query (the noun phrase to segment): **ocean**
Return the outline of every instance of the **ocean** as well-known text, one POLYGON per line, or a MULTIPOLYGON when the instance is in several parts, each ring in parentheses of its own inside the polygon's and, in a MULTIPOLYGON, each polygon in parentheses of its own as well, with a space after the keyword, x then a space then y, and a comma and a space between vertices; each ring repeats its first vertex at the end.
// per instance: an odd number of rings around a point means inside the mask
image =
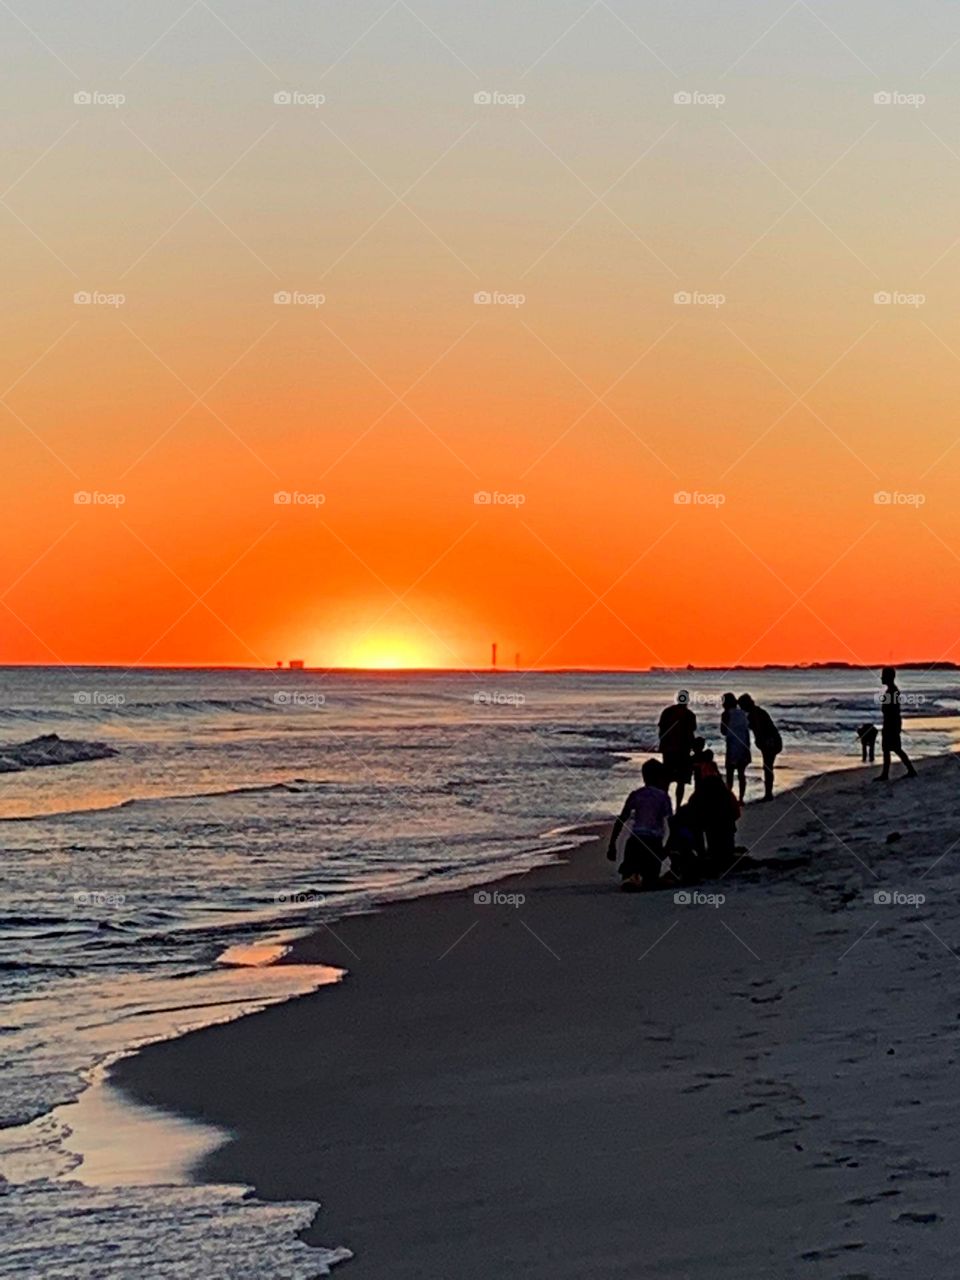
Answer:
MULTIPOLYGON (((5 1242, 0 1277, 171 1277, 307 1277, 325 1273, 342 1253, 307 1248, 296 1237, 316 1206, 263 1204, 239 1188, 85 1183, 83 1153, 71 1144, 70 1106, 107 1062, 145 1042, 232 1017, 313 989, 335 974, 270 965, 292 933, 397 899, 486 881, 544 862, 577 841, 570 829, 611 815, 637 780, 639 764, 655 748, 658 713, 685 684, 707 741, 721 754, 718 701, 723 691, 750 692, 777 720, 786 743, 777 787, 860 762, 855 726, 880 719, 875 671, 823 670, 661 673, 313 673, 308 671, 67 669, 0 668, 0 796, 0 1049, 4 1066, 0 1113, 0 1218, 5 1242), (86 745, 79 763, 16 769, 15 745, 45 733, 86 745)), ((917 757, 950 750, 960 737, 960 684, 952 672, 902 672, 908 750, 917 757)), ((748 799, 760 790, 755 764, 748 799)))

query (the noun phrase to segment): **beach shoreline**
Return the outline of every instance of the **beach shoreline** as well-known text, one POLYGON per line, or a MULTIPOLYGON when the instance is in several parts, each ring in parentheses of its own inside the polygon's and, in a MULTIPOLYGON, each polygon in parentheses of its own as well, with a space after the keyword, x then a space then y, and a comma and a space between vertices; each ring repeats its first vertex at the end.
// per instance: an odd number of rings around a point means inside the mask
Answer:
POLYGON ((342 1273, 360 1277, 625 1276, 891 1276, 899 1259, 921 1274, 947 1274, 959 1237, 949 1202, 951 1090, 960 913, 947 893, 958 836, 956 756, 921 760, 918 782, 874 785, 875 767, 820 775, 769 803, 748 806, 740 838, 764 864, 704 885, 684 903, 670 893, 618 895, 602 838, 572 851, 566 860, 475 889, 410 900, 320 927, 295 943, 288 960, 344 967, 343 982, 230 1023, 146 1047, 115 1066, 111 1079, 131 1098, 228 1131, 233 1137, 204 1158, 194 1174, 205 1182, 248 1184, 261 1199, 321 1203, 307 1241, 353 1252, 342 1273))

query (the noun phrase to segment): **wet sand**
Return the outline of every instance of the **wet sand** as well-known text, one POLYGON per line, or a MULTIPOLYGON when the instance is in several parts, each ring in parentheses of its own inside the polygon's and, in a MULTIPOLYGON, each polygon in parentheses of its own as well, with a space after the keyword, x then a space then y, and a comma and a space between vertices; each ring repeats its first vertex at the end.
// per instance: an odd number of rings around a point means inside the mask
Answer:
POLYGON ((960 770, 955 756, 921 762, 918 781, 874 784, 875 768, 827 775, 746 812, 740 835, 754 857, 774 861, 699 887, 724 902, 675 902, 673 893, 620 895, 600 841, 571 853, 568 861, 487 887, 488 902, 463 892, 425 898, 319 929, 298 943, 290 959, 345 967, 344 982, 235 1022, 148 1047, 115 1067, 114 1079, 135 1098, 229 1130, 235 1137, 203 1160, 198 1178, 252 1184, 260 1197, 322 1203, 307 1240, 354 1251, 336 1272, 360 1280, 616 1277, 778 1278, 949 1276, 960 1245, 960 1219, 950 1187, 960 1125, 960 902, 954 888, 960 847, 960 770))

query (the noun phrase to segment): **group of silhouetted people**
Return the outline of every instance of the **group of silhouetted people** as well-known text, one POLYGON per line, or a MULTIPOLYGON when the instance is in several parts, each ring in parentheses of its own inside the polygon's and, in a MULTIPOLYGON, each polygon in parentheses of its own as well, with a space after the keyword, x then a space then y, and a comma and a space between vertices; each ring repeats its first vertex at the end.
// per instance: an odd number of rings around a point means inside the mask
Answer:
POLYGON ((736 830, 741 805, 728 787, 702 738, 697 739, 691 767, 693 790, 688 800, 674 808, 668 792, 671 780, 667 765, 656 759, 647 760, 642 767, 643 785, 629 795, 612 831, 607 857, 615 861, 620 835, 626 828, 627 838, 619 870, 624 890, 656 889, 662 882, 677 885, 693 884, 706 876, 723 874, 736 860, 736 830), (662 876, 669 857, 669 877, 662 876))
MULTIPOLYGON (((752 759, 751 738, 762 759, 765 800, 772 800, 776 758, 783 749, 782 737, 768 712, 757 704, 750 694, 735 695, 729 692, 723 695, 719 729, 725 744, 724 768, 728 788, 732 791, 736 780, 738 799, 742 805, 746 788, 746 770, 752 759)), ((689 693, 682 689, 677 695, 676 702, 663 710, 658 723, 659 746, 668 784, 676 783, 678 809, 682 804, 685 791, 693 776, 696 754, 703 751, 703 740, 697 738, 697 719, 689 704, 689 693)))
POLYGON ((623 889, 657 888, 668 856, 671 883, 690 884, 706 875, 722 874, 736 859, 736 830, 746 790, 746 770, 751 761, 751 738, 763 762, 764 800, 772 800, 775 761, 783 747, 782 738, 769 714, 748 695, 724 694, 719 728, 725 744, 724 777, 703 737, 697 737, 697 719, 689 704, 689 692, 681 689, 674 703, 663 710, 658 723, 659 744, 662 760, 647 760, 642 769, 643 785, 630 794, 614 826, 607 855, 615 861, 620 835, 627 828, 628 835, 620 870, 623 889), (670 785, 676 786, 676 811, 669 796, 670 785), (692 783, 692 793, 685 803, 685 796, 692 783))
MULTIPOLYGON (((624 890, 655 889, 661 882, 684 885, 728 870, 737 859, 736 831, 745 796, 747 771, 754 746, 762 759, 763 801, 772 801, 776 761, 783 749, 782 737, 770 714, 748 694, 724 693, 719 727, 725 746, 724 777, 703 737, 697 737, 697 718, 689 705, 689 692, 681 689, 674 704, 665 708, 657 722, 661 760, 649 759, 642 768, 643 785, 629 794, 611 834, 607 857, 614 862, 622 832, 628 834, 619 870, 624 890), (672 784, 676 787, 676 810, 668 792, 672 784), (685 798, 692 783, 692 794, 685 798)), ((883 765, 877 781, 888 780, 892 755, 899 757, 911 778, 917 774, 902 745, 901 693, 896 684, 896 670, 889 666, 880 673, 884 691, 879 700, 882 717, 880 736, 883 765)), ((856 730, 864 762, 873 761, 878 729, 866 723, 856 730)))

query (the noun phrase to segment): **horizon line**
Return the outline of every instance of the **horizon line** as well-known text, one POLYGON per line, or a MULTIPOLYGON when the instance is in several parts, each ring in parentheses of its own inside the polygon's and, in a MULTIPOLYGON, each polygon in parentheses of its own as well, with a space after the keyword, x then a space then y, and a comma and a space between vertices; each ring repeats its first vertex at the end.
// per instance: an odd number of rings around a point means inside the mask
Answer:
POLYGON ((685 664, 674 667, 661 665, 645 667, 576 665, 534 667, 486 666, 456 666, 392 667, 313 665, 293 666, 276 664, 272 666, 232 663, 128 663, 123 661, 38 663, 24 662, 0 662, 0 670, 68 670, 183 671, 235 671, 292 674, 317 673, 397 675, 460 674, 508 675, 527 674, 620 674, 651 675, 777 670, 881 670, 889 665, 898 670, 959 670, 960 664, 949 660, 927 660, 884 661, 857 663, 840 660, 819 660, 807 662, 776 662, 697 665, 685 664))

